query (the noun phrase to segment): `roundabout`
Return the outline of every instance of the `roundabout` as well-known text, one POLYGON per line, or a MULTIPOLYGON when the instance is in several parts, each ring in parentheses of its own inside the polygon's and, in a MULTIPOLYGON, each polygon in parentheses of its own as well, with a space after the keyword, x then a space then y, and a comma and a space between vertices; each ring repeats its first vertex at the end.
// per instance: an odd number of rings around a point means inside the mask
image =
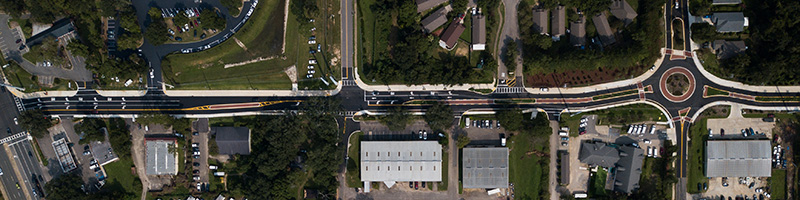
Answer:
POLYGON ((659 89, 662 95, 668 100, 672 102, 682 102, 690 98, 694 92, 696 88, 695 82, 695 78, 691 72, 687 69, 683 67, 674 67, 665 71, 661 76, 659 80, 659 89))

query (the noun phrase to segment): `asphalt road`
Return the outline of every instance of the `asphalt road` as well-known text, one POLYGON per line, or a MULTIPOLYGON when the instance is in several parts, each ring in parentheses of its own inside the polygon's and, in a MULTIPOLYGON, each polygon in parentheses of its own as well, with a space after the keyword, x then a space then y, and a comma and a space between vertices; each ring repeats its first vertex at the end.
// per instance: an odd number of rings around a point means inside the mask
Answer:
POLYGON ((356 12, 354 8, 353 0, 341 0, 341 25, 342 23, 341 32, 341 50, 342 54, 341 58, 342 74, 342 80, 355 80, 354 59, 355 57, 354 52, 355 44, 354 40, 355 36, 354 33, 355 27, 354 20, 356 12))
MULTIPOLYGON (((20 181, 20 185, 24 184, 29 190, 36 187, 32 179, 34 175, 37 177, 42 174, 38 158, 34 149, 31 144, 28 140, 24 140, 16 144, 10 146, 16 162, 20 170, 22 177, 22 181, 20 181)), ((44 185, 41 183, 37 190, 37 191, 41 191, 44 185)), ((36 192, 38 195, 38 197, 42 197, 41 192, 36 192)), ((34 196, 32 193, 31 195, 33 198, 34 196)), ((57 162, 52 164, 58 164, 57 162)))
POLYGON ((21 182, 18 178, 14 172, 14 169, 11 163, 6 150, 4 148, 0 148, 0 168, 3 172, 3 176, 0 176, 0 180, 3 185, 3 190, 5 190, 5 198, 12 199, 25 199, 24 192, 20 189, 16 189, 16 183, 21 182))

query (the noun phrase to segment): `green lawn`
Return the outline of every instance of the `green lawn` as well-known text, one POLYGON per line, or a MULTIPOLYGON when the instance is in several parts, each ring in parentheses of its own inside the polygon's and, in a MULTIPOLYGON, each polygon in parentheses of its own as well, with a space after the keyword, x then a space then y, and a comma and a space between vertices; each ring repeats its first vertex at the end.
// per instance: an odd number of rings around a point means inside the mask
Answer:
POLYGON ((728 96, 729 94, 729 92, 720 90, 715 88, 709 87, 708 86, 707 96, 728 96))
POLYGON ((281 48, 283 37, 283 10, 285 1, 277 0, 267 0, 260 3, 265 5, 258 6, 250 19, 240 30, 229 39, 214 48, 200 52, 188 54, 175 53, 167 56, 163 64, 164 76, 170 84, 175 85, 177 89, 290 89, 291 84, 288 78, 281 70, 301 61, 297 57, 298 48, 295 44, 297 38, 292 36, 298 35, 298 24, 293 15, 289 15, 287 27, 286 60, 280 58, 281 48), (250 60, 261 57, 266 58, 272 56, 278 56, 274 59, 225 69, 224 64, 236 63, 250 60), (248 48, 247 52, 236 43, 235 39, 239 40, 248 48))
POLYGON ((786 199, 786 187, 787 189, 786 180, 786 170, 777 169, 773 169, 772 171, 772 175, 770 178, 770 189, 771 199, 777 200, 781 200, 786 199))
POLYGON ((589 183, 590 189, 589 188, 590 196, 594 198, 602 197, 606 197, 608 196, 608 192, 605 188, 605 183, 607 178, 608 172, 601 168, 591 177, 590 185, 589 183))
POLYGON ((360 162, 360 139, 363 134, 362 132, 358 132, 351 135, 349 141, 350 146, 348 150, 348 155, 350 158, 347 163, 346 182, 349 187, 363 187, 360 177, 360 169, 358 165, 360 162))
POLYGON ((107 186, 109 189, 116 190, 125 191, 123 192, 131 194, 136 198, 131 198, 136 200, 140 199, 142 185, 137 176, 131 173, 131 167, 133 167, 133 161, 129 158, 121 159, 115 162, 110 163, 104 166, 105 171, 108 176, 107 186))
POLYGON ((683 50, 684 50, 684 40, 683 36, 684 36, 683 32, 684 28, 683 25, 680 20, 674 20, 672 21, 673 33, 673 38, 672 49, 683 50))
POLYGON ((687 162, 688 174, 687 191, 692 194, 699 193, 697 185, 708 182, 704 174, 705 143, 708 136, 707 123, 707 119, 701 119, 691 126, 689 132, 690 137, 688 153, 689 158, 687 162))
POLYGON ((778 102, 789 101, 800 101, 800 96, 782 96, 784 97, 776 96, 758 96, 754 99, 756 99, 756 101, 778 102))
POLYGON ((596 101, 607 99, 615 97, 619 97, 631 95, 638 94, 638 90, 634 89, 630 89, 632 90, 620 91, 622 92, 617 92, 601 95, 593 96, 593 100, 596 101))
POLYGON ((447 145, 443 145, 442 158, 442 180, 437 186, 439 191, 446 191, 448 187, 449 181, 448 175, 449 165, 449 152, 446 151, 447 145))
POLYGON ((11 85, 23 88, 25 88, 25 92, 33 92, 45 90, 69 90, 68 85, 69 81, 64 80, 56 78, 53 82, 54 86, 49 88, 47 87, 43 87, 37 82, 37 78, 29 73, 20 66, 14 62, 11 62, 7 68, 3 69, 3 73, 7 76, 9 81, 11 85))
POLYGON ((30 38, 32 35, 32 25, 28 19, 22 19, 14 18, 9 20, 9 22, 14 21, 18 23, 22 28, 23 33, 25 38, 30 38))
POLYGON ((541 199, 540 195, 541 191, 547 190, 548 176, 548 158, 540 157, 533 155, 526 155, 530 151, 536 151, 547 152, 547 140, 536 140, 533 136, 527 135, 515 135, 511 137, 508 145, 511 150, 509 157, 509 180, 515 184, 516 197, 523 199, 541 199), (535 144, 534 141, 540 141, 535 144))

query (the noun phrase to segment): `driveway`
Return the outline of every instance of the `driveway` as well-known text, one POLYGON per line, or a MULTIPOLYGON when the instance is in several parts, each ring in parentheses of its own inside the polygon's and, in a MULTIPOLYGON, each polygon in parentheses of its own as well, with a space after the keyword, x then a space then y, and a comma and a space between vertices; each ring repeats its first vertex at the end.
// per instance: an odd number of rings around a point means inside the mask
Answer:
MULTIPOLYGON (((517 14, 517 5, 519 4, 519 0, 503 0, 505 12, 505 16, 503 16, 503 21, 502 30, 498 38, 497 44, 498 46, 496 54, 498 60, 503 60, 501 55, 507 51, 506 46, 506 41, 512 41, 517 42, 517 58, 515 58, 515 62, 517 62, 517 67, 515 72, 515 76, 522 76, 522 60, 521 55, 522 45, 519 36, 519 30, 517 14)), ((497 78, 502 80, 511 78, 507 73, 507 69, 504 62, 499 62, 497 78)))
MULTIPOLYGON (((209 182, 209 176, 208 160, 209 156, 208 151, 208 142, 210 138, 209 131, 209 122, 207 118, 203 118, 193 122, 193 132, 198 132, 198 135, 192 137, 192 143, 198 143, 199 145, 200 155, 199 159, 193 159, 193 162, 197 162, 200 164, 200 168, 194 167, 193 170, 199 170, 200 182, 205 183, 209 182)), ((189 151, 193 153, 195 151, 189 151)))

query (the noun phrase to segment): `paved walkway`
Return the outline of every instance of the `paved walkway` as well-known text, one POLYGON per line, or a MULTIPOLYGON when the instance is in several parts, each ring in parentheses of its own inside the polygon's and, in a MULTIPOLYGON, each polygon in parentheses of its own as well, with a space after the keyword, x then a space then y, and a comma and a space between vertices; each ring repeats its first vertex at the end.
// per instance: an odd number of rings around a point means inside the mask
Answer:
POLYGON ((495 88, 496 78, 492 83, 476 84, 467 84, 450 86, 444 85, 432 85, 428 84, 418 85, 410 85, 412 86, 398 84, 392 85, 369 85, 363 82, 360 78, 359 74, 355 72, 356 78, 356 84, 362 89, 366 91, 378 90, 379 91, 409 91, 432 90, 469 90, 470 88, 475 89, 489 89, 493 90, 495 88))

